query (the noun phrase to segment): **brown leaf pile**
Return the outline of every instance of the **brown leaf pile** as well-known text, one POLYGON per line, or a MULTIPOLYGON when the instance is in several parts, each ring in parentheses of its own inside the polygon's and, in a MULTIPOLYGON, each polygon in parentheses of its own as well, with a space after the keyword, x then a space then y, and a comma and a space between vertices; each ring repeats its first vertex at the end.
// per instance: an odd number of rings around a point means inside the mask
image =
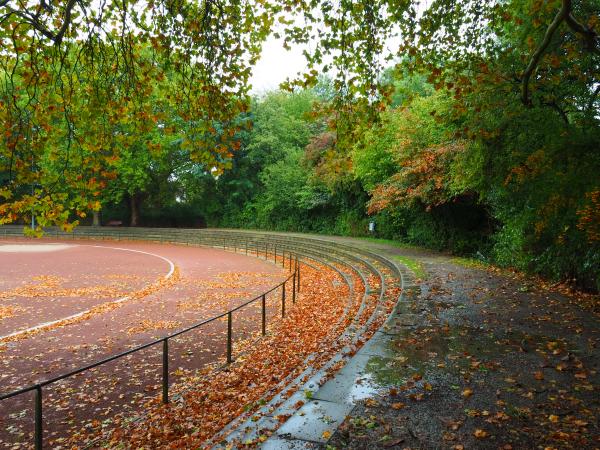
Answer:
MULTIPOLYGON (((213 370, 205 376, 190 377, 187 381, 195 383, 192 388, 183 392, 183 400, 163 407, 157 397, 146 404, 146 413, 141 420, 127 425, 127 418, 117 418, 105 441, 109 447, 122 446, 129 448, 192 448, 200 446, 229 422, 249 408, 257 406, 257 402, 266 395, 270 397, 276 393, 273 389, 287 376, 300 374, 305 367, 305 360, 312 354, 326 362, 336 348, 336 339, 346 326, 345 321, 335 321, 331 318, 342 318, 349 292, 346 285, 340 283, 339 274, 322 267, 317 270, 307 267, 303 271, 303 288, 296 305, 290 305, 287 317, 275 325, 272 332, 230 366, 222 370, 213 370)), ((98 429, 93 433, 82 433, 73 437, 73 442, 87 442, 100 436, 102 430, 98 429)))

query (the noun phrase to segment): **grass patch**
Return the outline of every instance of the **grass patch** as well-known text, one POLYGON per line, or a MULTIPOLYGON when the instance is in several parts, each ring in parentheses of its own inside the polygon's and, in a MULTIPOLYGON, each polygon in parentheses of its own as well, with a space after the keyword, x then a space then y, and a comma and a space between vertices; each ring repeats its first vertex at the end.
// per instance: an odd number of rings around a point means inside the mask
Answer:
POLYGON ((378 238, 370 237, 359 237, 358 239, 374 243, 387 245, 398 248, 414 249, 418 249, 419 247, 401 242, 389 239, 378 238))
MULTIPOLYGON (((391 255, 392 258, 395 259, 410 269, 418 279, 426 279, 427 274, 422 263, 410 257, 399 255, 391 255)), ((395 240, 371 237, 359 237, 358 239, 368 242, 386 245, 392 247, 406 249, 420 249, 420 247, 395 240)))
POLYGON ((414 259, 404 256, 398 255, 394 255, 393 258, 403 264, 414 273, 415 277, 423 280, 427 278, 427 274, 422 263, 414 259))
POLYGON ((488 263, 474 258, 462 257, 452 257, 451 262, 464 267, 484 270, 489 268, 492 266, 488 263))

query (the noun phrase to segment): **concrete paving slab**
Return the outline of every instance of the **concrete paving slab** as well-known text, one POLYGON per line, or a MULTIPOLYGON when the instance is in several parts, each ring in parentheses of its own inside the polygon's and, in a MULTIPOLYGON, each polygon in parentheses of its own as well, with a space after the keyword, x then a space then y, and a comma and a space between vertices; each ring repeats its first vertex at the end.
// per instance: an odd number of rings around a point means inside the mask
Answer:
POLYGON ((347 415, 351 412, 354 406, 346 403, 335 403, 318 400, 314 400, 306 404, 284 424, 278 429, 277 434, 279 437, 303 440, 320 443, 326 443, 330 436, 345 419, 347 415))
POLYGON ((284 396, 287 391, 286 389, 272 399, 269 403, 271 405, 281 403, 270 415, 274 416, 294 414, 297 410, 296 406, 300 400, 302 402, 307 402, 307 391, 313 393, 317 392, 320 388, 322 381, 327 376, 327 368, 343 359, 342 355, 338 353, 329 361, 327 365, 319 370, 304 383, 303 384, 303 389, 297 391, 288 398, 284 400, 284 396))
POLYGON ((390 322, 390 326, 396 326, 411 327, 416 326, 423 320, 423 316, 416 314, 404 313, 394 317, 390 322))
POLYGON ((261 447, 261 449, 266 450, 293 450, 314 449, 319 448, 319 445, 311 442, 301 440, 293 439, 286 439, 278 437, 273 437, 265 442, 261 447))
POLYGON ((315 395, 316 399, 339 403, 345 403, 353 406, 359 401, 371 397, 377 393, 376 385, 372 381, 372 375, 368 374, 364 374, 350 378, 351 382, 342 384, 342 378, 333 380, 315 395))
POLYGON ((385 357, 391 355, 390 344, 393 340, 393 336, 382 332, 378 331, 373 336, 360 350, 358 354, 364 355, 385 357))
POLYGON ((335 377, 326 382, 314 395, 314 398, 331 402, 354 404, 357 400, 362 399, 371 394, 372 390, 370 388, 368 393, 363 391, 362 378, 371 355, 357 355, 351 360, 337 373, 335 377))

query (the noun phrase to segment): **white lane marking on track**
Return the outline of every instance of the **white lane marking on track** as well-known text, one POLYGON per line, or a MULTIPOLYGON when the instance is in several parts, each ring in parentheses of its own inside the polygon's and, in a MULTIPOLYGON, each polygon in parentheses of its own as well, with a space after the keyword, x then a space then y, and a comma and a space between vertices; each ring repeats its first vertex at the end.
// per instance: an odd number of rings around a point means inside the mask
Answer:
MULTIPOLYGON (((75 319, 91 312, 91 308, 86 310, 60 319, 43 323, 26 329, 20 330, 14 332, 0 337, 0 342, 6 339, 23 334, 45 328, 64 321, 75 319)), ((163 278, 167 281, 173 275, 175 268, 174 262, 165 257, 152 253, 139 250, 130 249, 97 245, 77 244, 73 246, 76 246, 100 248, 106 248, 116 250, 126 251, 144 254, 162 259, 169 264, 170 270, 163 278)), ((127 301, 131 299, 129 295, 110 302, 102 304, 103 305, 119 304, 127 301)))
POLYGON ((0 244, 0 252, 5 253, 33 253, 48 252, 64 250, 73 247, 73 245, 55 244, 22 244, 0 244))
POLYGON ((160 255, 149 252, 139 250, 122 248, 118 247, 112 247, 96 245, 86 245, 82 245, 83 246, 87 246, 97 248, 107 248, 111 249, 127 251, 132 252, 144 254, 152 256, 159 258, 163 260, 169 264, 170 268, 169 272, 164 276, 164 279, 168 279, 174 274, 175 266, 173 262, 167 258, 160 255))

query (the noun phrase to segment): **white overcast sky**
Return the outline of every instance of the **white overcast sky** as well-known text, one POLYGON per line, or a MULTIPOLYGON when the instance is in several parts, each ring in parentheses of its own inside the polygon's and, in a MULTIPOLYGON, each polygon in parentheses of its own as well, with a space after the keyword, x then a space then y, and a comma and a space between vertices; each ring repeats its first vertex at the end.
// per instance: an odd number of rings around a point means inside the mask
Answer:
POLYGON ((298 72, 303 72, 306 68, 306 61, 299 46, 292 46, 291 50, 287 50, 282 46, 283 39, 277 39, 272 35, 268 37, 263 46, 261 57, 254 68, 251 79, 252 89, 251 93, 259 95, 267 91, 277 89, 280 83, 286 80, 286 78, 294 78, 298 72))

